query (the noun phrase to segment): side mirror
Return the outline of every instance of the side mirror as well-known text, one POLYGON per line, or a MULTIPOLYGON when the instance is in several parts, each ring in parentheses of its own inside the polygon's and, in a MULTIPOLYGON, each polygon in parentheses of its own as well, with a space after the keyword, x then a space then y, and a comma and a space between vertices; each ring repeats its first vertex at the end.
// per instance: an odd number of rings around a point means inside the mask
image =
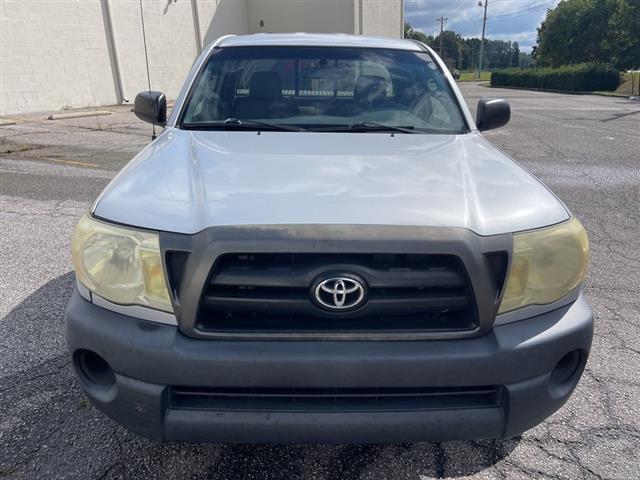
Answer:
POLYGON ((510 118, 510 105, 506 100, 502 99, 481 98, 478 102, 476 120, 477 128, 481 131, 491 130, 502 126, 509 122, 510 118))
POLYGON ((136 96, 134 104, 134 112, 137 117, 143 121, 157 125, 164 126, 166 123, 167 102, 166 97, 162 92, 154 91, 143 91, 136 96))

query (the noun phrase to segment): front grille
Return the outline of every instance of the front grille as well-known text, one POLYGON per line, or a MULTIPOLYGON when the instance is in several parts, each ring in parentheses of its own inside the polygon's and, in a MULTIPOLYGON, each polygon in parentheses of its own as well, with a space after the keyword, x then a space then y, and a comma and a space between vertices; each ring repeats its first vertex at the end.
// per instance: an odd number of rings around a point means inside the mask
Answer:
POLYGON ((462 262, 456 256, 417 254, 379 254, 253 253, 249 254, 223 254, 215 262, 202 296, 195 329, 204 332, 308 333, 383 332, 450 332, 475 330, 478 325, 476 306, 472 289, 462 262), (355 275, 362 280, 368 290, 366 300, 361 307, 345 312, 326 311, 314 302, 313 287, 324 275, 355 275))
POLYGON ((442 388, 218 388, 196 387, 170 387, 169 392, 169 409, 221 411, 329 411, 376 411, 427 410, 477 408, 496 408, 501 406, 501 388, 493 386, 486 387, 442 388))
POLYGON ((179 298, 179 292, 189 255, 187 252, 177 251, 168 251, 166 254, 166 261, 168 269, 171 290, 175 298, 179 298))

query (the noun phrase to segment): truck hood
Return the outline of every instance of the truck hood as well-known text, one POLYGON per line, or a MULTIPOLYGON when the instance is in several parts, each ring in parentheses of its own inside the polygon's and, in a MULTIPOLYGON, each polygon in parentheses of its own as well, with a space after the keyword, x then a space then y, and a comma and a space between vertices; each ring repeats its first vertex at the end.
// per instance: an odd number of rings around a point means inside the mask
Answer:
POLYGON ((114 179, 96 201, 93 212, 97 217, 124 224, 156 230, 192 234, 211 226, 287 224, 353 224, 404 225, 467 228, 482 236, 532 229, 560 222, 570 217, 563 204, 534 177, 493 146, 479 134, 445 135, 358 133, 187 131, 172 128, 167 130, 133 159, 114 179))

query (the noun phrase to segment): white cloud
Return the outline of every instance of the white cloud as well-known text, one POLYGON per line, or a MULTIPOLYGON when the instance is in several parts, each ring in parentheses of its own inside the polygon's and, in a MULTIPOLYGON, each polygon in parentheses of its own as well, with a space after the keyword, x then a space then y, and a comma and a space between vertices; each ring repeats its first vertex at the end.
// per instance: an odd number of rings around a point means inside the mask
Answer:
POLYGON ((480 9, 477 5, 477 0, 470 0, 465 2, 464 8, 460 8, 462 2, 458 2, 458 5, 454 5, 450 2, 435 0, 405 0, 405 19, 411 24, 429 34, 435 34, 440 30, 436 23, 436 18, 442 16, 448 19, 445 28, 452 29, 453 25, 460 24, 467 21, 476 15, 480 9))
POLYGON ((507 40, 519 42, 521 41, 525 41, 532 38, 536 38, 537 33, 536 29, 532 31, 528 31, 516 33, 509 33, 495 34, 491 36, 492 39, 501 40, 507 40))
MULTIPOLYGON (((548 9, 555 7, 560 0, 489 0, 488 9, 487 34, 488 38, 516 41, 520 42, 525 50, 529 50, 536 40, 536 29, 544 18, 548 9)), ((480 37, 482 29, 483 8, 478 5, 478 0, 405 0, 405 18, 413 27, 431 35, 437 35, 439 31, 439 24, 435 19, 441 16, 448 18, 444 28, 460 33, 464 37, 480 37)))

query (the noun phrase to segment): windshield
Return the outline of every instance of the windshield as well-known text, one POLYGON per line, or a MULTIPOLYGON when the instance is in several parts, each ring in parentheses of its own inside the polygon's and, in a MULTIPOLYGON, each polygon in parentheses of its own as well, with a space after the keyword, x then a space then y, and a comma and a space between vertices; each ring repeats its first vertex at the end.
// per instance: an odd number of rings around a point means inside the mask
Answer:
POLYGON ((463 133, 466 129, 460 110, 445 79, 428 53, 387 49, 319 47, 226 47, 216 51, 201 70, 187 98, 181 121, 181 128, 249 128, 258 130, 271 126, 281 130, 290 130, 295 127, 301 130, 358 132, 388 130, 410 133, 463 133))

